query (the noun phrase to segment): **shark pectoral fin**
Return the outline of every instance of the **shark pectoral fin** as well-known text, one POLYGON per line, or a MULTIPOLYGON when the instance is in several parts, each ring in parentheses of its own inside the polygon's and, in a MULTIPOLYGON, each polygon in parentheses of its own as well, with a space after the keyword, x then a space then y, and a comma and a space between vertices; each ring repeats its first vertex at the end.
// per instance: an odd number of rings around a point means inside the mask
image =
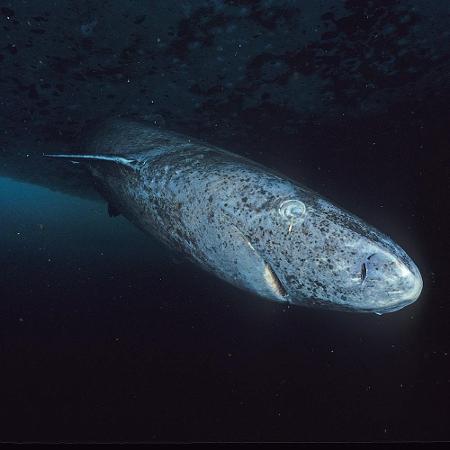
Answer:
POLYGON ((236 227, 236 226, 228 224, 227 230, 230 234, 230 241, 226 247, 222 249, 221 253, 225 260, 224 268, 233 275, 233 282, 259 295, 275 301, 287 301, 287 293, 278 277, 271 266, 254 247, 249 239, 236 227))
POLYGON ((119 210, 110 202, 108 202, 108 213, 109 217, 116 217, 120 215, 121 214, 119 210))

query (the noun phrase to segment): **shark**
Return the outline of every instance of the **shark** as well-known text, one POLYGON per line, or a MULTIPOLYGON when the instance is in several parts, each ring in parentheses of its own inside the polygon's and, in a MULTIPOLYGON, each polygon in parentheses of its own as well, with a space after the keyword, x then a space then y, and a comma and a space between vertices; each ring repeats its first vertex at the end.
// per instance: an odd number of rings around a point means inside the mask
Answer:
POLYGON ((79 166, 89 174, 88 179, 107 203, 110 216, 121 214, 144 232, 152 235, 203 268, 236 287, 252 293, 256 297, 286 304, 380 314, 396 311, 416 301, 421 294, 423 283, 419 269, 405 251, 389 237, 338 205, 296 181, 249 159, 190 137, 133 120, 115 119, 104 123, 82 143, 85 151, 73 153, 45 153, 43 157, 58 159, 61 164, 69 162, 79 166))

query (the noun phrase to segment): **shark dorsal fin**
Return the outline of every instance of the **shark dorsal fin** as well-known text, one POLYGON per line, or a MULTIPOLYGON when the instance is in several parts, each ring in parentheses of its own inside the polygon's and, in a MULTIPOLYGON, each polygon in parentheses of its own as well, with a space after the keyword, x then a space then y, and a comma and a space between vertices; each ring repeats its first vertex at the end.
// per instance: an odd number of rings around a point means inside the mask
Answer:
POLYGON ((69 160, 74 163, 79 163, 83 161, 107 161, 131 167, 137 162, 135 159, 109 154, 44 154, 45 157, 56 158, 64 158, 69 160))

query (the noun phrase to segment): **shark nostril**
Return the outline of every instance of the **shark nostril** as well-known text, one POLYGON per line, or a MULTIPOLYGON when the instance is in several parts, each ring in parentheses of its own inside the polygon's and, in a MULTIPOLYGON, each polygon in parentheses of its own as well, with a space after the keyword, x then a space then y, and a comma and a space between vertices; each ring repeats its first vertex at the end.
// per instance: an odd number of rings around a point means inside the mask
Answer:
POLYGON ((361 282, 365 281, 369 273, 370 272, 373 276, 373 269, 378 272, 378 265, 375 260, 370 261, 375 255, 376 257, 376 253, 371 253, 365 260, 361 265, 360 274, 360 278, 361 282))
POLYGON ((367 267, 364 261, 361 266, 361 270, 360 274, 361 282, 362 282, 366 279, 367 273, 367 267))

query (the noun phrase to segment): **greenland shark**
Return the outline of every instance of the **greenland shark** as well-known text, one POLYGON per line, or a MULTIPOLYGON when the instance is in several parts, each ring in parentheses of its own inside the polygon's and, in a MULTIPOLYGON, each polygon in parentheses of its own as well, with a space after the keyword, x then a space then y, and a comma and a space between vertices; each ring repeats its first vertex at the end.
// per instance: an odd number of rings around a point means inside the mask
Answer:
POLYGON ((128 120, 114 120, 103 126, 83 144, 83 151, 76 154, 45 154, 46 157, 66 159, 87 168, 98 190, 108 203, 110 215, 121 214, 138 227, 229 283, 267 299, 288 304, 382 314, 398 310, 414 302, 420 295, 423 284, 418 268, 402 248, 385 235, 357 217, 295 181, 246 158, 182 135, 128 120))

